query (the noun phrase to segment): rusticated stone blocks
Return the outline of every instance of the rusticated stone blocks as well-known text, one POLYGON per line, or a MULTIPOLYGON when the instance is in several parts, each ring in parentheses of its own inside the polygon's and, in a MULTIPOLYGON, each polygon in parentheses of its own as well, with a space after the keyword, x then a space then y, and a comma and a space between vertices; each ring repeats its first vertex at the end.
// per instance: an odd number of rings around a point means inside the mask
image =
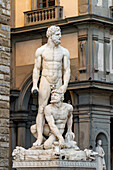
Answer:
POLYGON ((0 0, 0 169, 3 170, 3 169, 5 170, 9 169, 9 101, 10 83, 10 0, 0 0))

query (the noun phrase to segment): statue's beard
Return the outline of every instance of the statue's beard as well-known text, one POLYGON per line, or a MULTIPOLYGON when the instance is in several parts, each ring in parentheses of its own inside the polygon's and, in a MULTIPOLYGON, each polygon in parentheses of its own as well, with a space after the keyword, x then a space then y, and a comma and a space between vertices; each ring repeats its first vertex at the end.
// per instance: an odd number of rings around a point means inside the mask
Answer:
POLYGON ((59 45, 61 42, 62 41, 58 39, 54 39, 53 41, 55 45, 59 45))
POLYGON ((52 97, 50 103, 59 103, 60 101, 60 99, 52 99, 52 97))
POLYGON ((50 103, 59 103, 59 100, 51 100, 50 103))

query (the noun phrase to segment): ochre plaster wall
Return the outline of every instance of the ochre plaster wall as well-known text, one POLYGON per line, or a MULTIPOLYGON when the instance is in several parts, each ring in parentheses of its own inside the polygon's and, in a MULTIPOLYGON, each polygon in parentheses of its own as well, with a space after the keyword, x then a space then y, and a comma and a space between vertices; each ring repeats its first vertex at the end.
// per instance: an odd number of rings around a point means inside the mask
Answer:
POLYGON ((32 40, 23 42, 16 43, 16 87, 17 89, 21 89, 22 86, 29 77, 31 75, 33 68, 35 57, 35 53, 36 49, 40 47, 42 43, 42 40, 40 39, 36 40, 32 40))
POLYGON ((27 41, 16 43, 16 66, 21 66, 25 65, 34 64, 35 54, 36 49, 40 47, 42 44, 42 39, 37 39, 39 40, 33 40, 27 41))
POLYGON ((78 38, 77 33, 74 33, 70 34, 62 35, 62 38, 61 45, 69 50, 70 54, 70 59, 77 58, 78 58, 78 38))
MULTIPOLYGON (((24 12, 26 11, 30 11, 31 9, 31 0, 15 0, 15 27, 20 27, 24 26, 24 12)), ((78 0, 61 0, 60 2, 60 6, 63 6, 64 8, 63 18, 71 17, 79 15, 78 14, 78 0)))
POLYGON ((64 8, 64 12, 63 17, 65 18, 69 17, 78 16, 78 0, 60 0, 60 6, 63 6, 64 8))
POLYGON ((15 0, 15 27, 20 27, 24 26, 24 13, 23 12, 31 10, 31 0, 15 0))

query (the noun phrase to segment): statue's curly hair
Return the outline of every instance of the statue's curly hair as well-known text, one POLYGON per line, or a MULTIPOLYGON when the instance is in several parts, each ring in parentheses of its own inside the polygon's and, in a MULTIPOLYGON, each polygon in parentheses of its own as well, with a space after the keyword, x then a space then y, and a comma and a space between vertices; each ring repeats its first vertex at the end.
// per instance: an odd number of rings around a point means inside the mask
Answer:
POLYGON ((51 95, 52 93, 56 93, 60 95, 61 97, 61 101, 65 100, 64 99, 64 93, 57 89, 55 89, 51 91, 51 95))
POLYGON ((47 38, 48 38, 53 35, 56 31, 61 31, 60 27, 58 26, 52 26, 48 28, 46 34, 47 38))

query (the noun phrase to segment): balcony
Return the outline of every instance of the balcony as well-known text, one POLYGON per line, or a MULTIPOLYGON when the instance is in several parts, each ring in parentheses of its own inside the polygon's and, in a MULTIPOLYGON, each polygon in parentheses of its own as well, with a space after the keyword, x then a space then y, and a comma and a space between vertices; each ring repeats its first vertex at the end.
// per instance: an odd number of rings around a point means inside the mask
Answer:
POLYGON ((30 25, 38 24, 40 23, 52 21, 59 20, 63 18, 63 7, 61 6, 53 6, 55 7, 51 7, 40 9, 30 11, 24 12, 24 17, 25 21, 24 19, 24 24, 25 26, 30 25))

